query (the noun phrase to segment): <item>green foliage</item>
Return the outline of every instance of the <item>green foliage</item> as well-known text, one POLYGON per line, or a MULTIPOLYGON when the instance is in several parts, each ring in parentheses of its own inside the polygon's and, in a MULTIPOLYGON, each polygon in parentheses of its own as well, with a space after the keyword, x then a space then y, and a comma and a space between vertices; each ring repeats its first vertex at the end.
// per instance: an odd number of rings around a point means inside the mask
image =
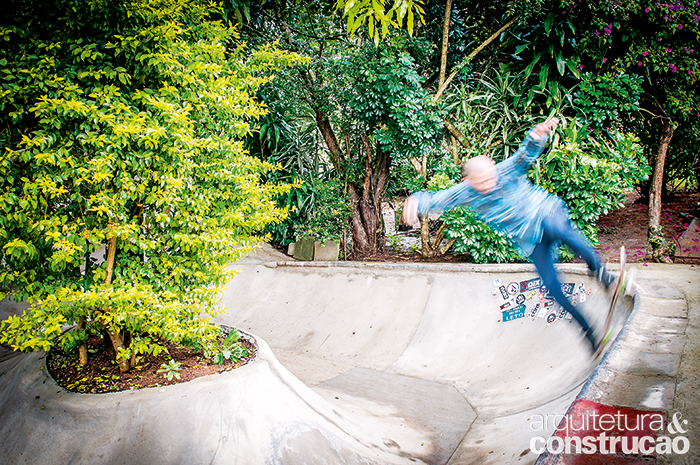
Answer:
POLYGON ((450 239, 456 239, 453 250, 459 253, 468 253, 474 263, 507 263, 523 261, 517 249, 506 235, 498 231, 493 230, 489 225, 479 219, 473 212, 466 208, 459 208, 443 214, 442 219, 447 225, 445 236, 450 239))
MULTIPOLYGON (((401 36, 393 36, 381 43, 379 47, 364 46, 350 51, 346 60, 340 63, 340 71, 353 78, 352 87, 345 89, 344 94, 348 111, 348 116, 369 129, 369 133, 383 148, 391 153, 393 158, 420 158, 425 153, 433 150, 441 135, 443 111, 432 101, 432 95, 421 86, 425 79, 419 74, 416 59, 411 55, 413 41, 401 36)), ((361 174, 364 170, 364 164, 356 164, 355 169, 361 174)))
POLYGON ((597 75, 590 73, 584 73, 578 87, 574 92, 574 101, 583 119, 596 128, 620 128, 623 121, 628 120, 631 115, 639 111, 639 101, 642 90, 642 80, 640 76, 616 75, 609 73, 597 75))
POLYGON ((181 363, 172 359, 167 363, 163 363, 156 372, 162 375, 170 382, 174 377, 180 380, 181 363))
POLYGON ((335 9, 343 9, 343 17, 347 17, 347 33, 352 37, 359 27, 366 24, 368 28, 368 35, 378 45, 380 38, 389 34, 389 27, 395 27, 402 28, 404 17, 406 21, 406 28, 409 34, 413 36, 415 18, 417 17, 420 22, 424 22, 423 15, 422 0, 391 0, 387 2, 383 0, 337 0, 335 9), (387 11, 387 7, 393 3, 393 5, 387 11))
POLYGON ((477 155, 486 155, 496 160, 505 159, 519 147, 527 131, 544 118, 536 114, 532 104, 522 98, 524 78, 494 71, 493 77, 485 76, 467 79, 463 85, 451 92, 446 93, 445 98, 449 110, 455 119, 455 123, 468 140, 470 146, 466 151, 466 158, 477 155))
POLYGON ((584 135, 586 131, 576 127, 573 123, 564 130, 565 139, 548 154, 544 163, 540 163, 540 171, 532 174, 540 179, 541 187, 561 197, 569 208, 572 221, 593 244, 597 244, 597 229, 596 224, 599 217, 623 205, 625 193, 633 186, 648 176, 651 171, 642 154, 642 150, 638 139, 632 135, 616 134, 612 139, 594 138, 584 135))
POLYGON ((0 340, 19 350, 48 349, 57 335, 62 346, 72 348, 85 334, 60 335, 60 326, 83 320, 119 334, 133 334, 132 348, 124 347, 120 357, 157 350, 157 337, 205 348, 216 332, 202 313, 216 314, 221 288, 233 274, 226 266, 251 249, 264 225, 281 220, 286 213, 273 202, 288 186, 263 182, 272 165, 246 155, 242 141, 265 110, 252 96, 278 67, 297 62, 295 57, 270 46, 251 51, 238 43, 236 32, 219 21, 221 12, 208 1, 164 2, 108 2, 103 0, 44 2, 23 2, 22 13, 5 17, 0 24, 0 62, 4 67, 0 90, 0 208, 0 260, 0 297, 12 293, 15 298, 35 301, 29 313, 2 322, 0 340), (108 281, 105 245, 114 237, 117 245, 113 273, 108 281))
POLYGON ((234 328, 227 335, 224 341, 217 346, 215 354, 213 358, 214 362, 220 365, 224 364, 227 359, 235 362, 249 355, 247 349, 239 342, 240 336, 238 330, 234 328))
POLYGON ((349 201, 344 185, 336 179, 322 180, 310 178, 309 183, 312 194, 310 198, 312 204, 307 216, 303 218, 301 223, 297 223, 294 227, 296 240, 309 235, 323 242, 330 240, 339 241, 343 233, 343 229, 349 225, 350 214, 349 201))

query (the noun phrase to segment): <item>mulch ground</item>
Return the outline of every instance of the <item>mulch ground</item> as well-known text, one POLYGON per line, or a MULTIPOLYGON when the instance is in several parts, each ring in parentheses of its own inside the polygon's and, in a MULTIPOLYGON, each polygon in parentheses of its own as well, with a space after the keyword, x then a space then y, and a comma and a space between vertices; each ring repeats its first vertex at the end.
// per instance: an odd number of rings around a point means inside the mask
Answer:
POLYGON ((169 353, 163 352, 157 356, 144 355, 139 358, 135 367, 125 373, 120 373, 111 343, 105 344, 101 337, 91 337, 88 342, 89 362, 84 367, 79 364, 77 351, 68 355, 56 348, 52 350, 47 358, 47 367, 54 380, 61 386, 70 391, 85 393, 102 393, 163 386, 185 382, 193 379, 234 369, 247 363, 254 357, 256 350, 253 342, 241 334, 239 341, 249 355, 234 362, 227 360, 221 365, 203 357, 202 353, 187 347, 164 343, 169 353), (171 359, 180 363, 179 378, 173 376, 170 381, 163 373, 156 372, 164 363, 168 363, 171 359))

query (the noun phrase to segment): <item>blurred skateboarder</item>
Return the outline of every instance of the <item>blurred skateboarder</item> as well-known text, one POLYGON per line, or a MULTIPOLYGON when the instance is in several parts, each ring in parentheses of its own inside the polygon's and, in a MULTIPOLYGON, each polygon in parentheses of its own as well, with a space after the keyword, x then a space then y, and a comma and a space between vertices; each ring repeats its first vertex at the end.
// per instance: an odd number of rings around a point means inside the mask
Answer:
POLYGON ((572 251, 584 259, 590 271, 607 290, 616 278, 600 263, 595 251, 580 232, 571 223, 566 205, 560 198, 531 183, 527 178, 527 172, 544 150, 548 141, 550 132, 559 124, 558 118, 552 118, 532 128, 517 152, 507 159, 497 164, 487 157, 482 155, 469 159, 462 167, 462 182, 448 189, 433 193, 424 191, 413 194, 406 199, 403 212, 403 221, 410 225, 415 224, 416 220, 430 211, 442 211, 461 206, 468 206, 478 214, 480 218, 496 229, 505 233, 516 242, 522 252, 530 257, 550 294, 556 302, 569 312, 580 325, 591 345, 592 351, 596 353, 603 343, 604 334, 596 335, 583 316, 564 295, 554 264, 553 248, 560 243, 567 245, 572 251))

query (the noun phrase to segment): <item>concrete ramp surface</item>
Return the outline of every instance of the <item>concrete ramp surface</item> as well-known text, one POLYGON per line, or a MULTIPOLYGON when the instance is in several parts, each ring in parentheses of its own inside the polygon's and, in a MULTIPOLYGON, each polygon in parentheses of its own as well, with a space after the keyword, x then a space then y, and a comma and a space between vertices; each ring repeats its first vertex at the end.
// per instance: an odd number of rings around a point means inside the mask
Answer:
MULTIPOLYGON (((578 325, 541 297, 537 277, 531 265, 489 266, 293 262, 266 246, 234 266, 240 270, 224 292, 225 313, 217 320, 255 335, 260 350, 257 359, 236 370, 169 387, 98 395, 74 394, 59 388, 45 372, 42 354, 0 353, 0 426, 2 463, 206 463, 275 464, 482 464, 533 463, 538 457, 528 449, 532 436, 550 436, 556 425, 553 417, 565 413, 596 366, 578 325)), ((571 297, 596 326, 601 324, 609 302, 583 268, 574 266, 563 270, 571 297)), ((628 297, 616 325, 619 331, 633 306, 628 297)), ((0 318, 19 309, 6 299, 0 306, 0 318)))

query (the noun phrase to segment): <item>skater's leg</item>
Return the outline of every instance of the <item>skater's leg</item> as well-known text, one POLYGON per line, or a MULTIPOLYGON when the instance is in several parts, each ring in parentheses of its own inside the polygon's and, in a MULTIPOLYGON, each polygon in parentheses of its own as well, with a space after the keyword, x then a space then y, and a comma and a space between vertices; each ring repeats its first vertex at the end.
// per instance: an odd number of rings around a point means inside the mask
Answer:
POLYGON ((549 293, 555 300, 561 306, 572 315, 586 335, 586 336, 595 351, 597 342, 592 330, 585 318, 571 303, 563 293, 554 263, 552 252, 553 246, 558 242, 549 235, 545 229, 541 242, 537 244, 531 256, 531 259, 542 279, 543 284, 547 287, 549 293))
POLYGON ((560 242, 568 247, 577 255, 584 259, 591 271, 597 271, 601 266, 597 255, 584 236, 576 229, 572 225, 569 219, 563 211, 558 211, 546 217, 543 223, 543 227, 554 242, 560 242))
POLYGON ((577 255, 584 259, 590 271, 608 288, 615 278, 600 262, 596 252, 581 232, 574 228, 566 214, 562 211, 558 211, 546 217, 543 223, 543 227, 553 242, 560 242, 568 247, 577 255))

